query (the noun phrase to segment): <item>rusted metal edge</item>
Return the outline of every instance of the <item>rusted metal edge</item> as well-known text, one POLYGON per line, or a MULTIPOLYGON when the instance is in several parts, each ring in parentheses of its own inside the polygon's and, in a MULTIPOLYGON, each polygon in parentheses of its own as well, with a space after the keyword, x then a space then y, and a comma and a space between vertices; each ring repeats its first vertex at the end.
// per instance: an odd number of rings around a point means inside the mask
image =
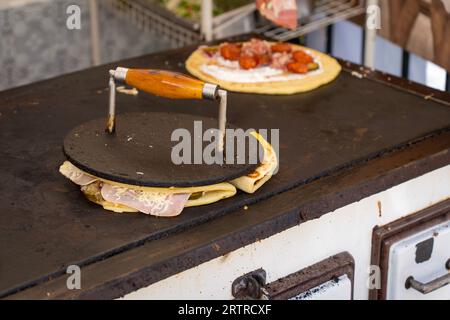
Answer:
POLYGON ((258 202, 246 210, 240 209, 205 224, 198 225, 187 230, 158 240, 146 242, 139 246, 82 267, 84 280, 81 290, 69 291, 66 287, 66 275, 59 275, 48 281, 19 292, 8 294, 7 299, 49 298, 60 299, 110 299, 119 297, 215 258, 222 256, 226 259, 226 254, 247 245, 266 238, 312 219, 318 218, 325 214, 441 167, 450 164, 450 132, 421 142, 409 148, 371 161, 370 165, 361 165, 312 182, 308 184, 277 195, 265 201, 265 208, 270 201, 272 210, 259 211, 258 202), (156 249, 162 246, 171 249, 162 253, 156 249))
POLYGON ((351 293, 351 299, 353 299, 354 283, 354 266, 355 264, 353 256, 347 252, 342 252, 303 269, 271 283, 267 284, 265 288, 270 299, 279 300, 285 300, 298 295, 329 281, 344 275, 347 275, 352 284, 351 293))

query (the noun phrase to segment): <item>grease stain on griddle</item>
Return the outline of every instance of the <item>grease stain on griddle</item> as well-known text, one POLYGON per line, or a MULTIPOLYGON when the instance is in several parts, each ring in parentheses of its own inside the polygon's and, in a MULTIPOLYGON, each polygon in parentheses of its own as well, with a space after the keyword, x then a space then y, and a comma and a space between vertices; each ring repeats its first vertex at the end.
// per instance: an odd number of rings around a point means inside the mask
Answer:
POLYGON ((355 131, 355 135, 354 142, 361 142, 368 131, 368 128, 356 128, 355 131))

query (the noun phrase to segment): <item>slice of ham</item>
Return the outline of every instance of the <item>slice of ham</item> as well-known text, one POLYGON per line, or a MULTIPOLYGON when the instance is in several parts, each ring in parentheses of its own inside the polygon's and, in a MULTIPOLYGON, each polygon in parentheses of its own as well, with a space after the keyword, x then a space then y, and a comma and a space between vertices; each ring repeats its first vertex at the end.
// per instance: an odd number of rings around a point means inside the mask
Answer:
POLYGON ((179 215, 182 211, 191 194, 175 194, 159 192, 150 192, 126 188, 104 184, 101 190, 101 194, 104 199, 110 202, 124 205, 140 211, 146 214, 165 217, 171 217, 179 215))
POLYGON ((297 5, 296 0, 257 0, 256 3, 258 9, 262 15, 276 24, 280 26, 285 27, 291 29, 295 29, 297 26, 297 5))
POLYGON ((265 41, 258 39, 254 38, 249 41, 250 42, 245 42, 242 47, 241 51, 242 55, 247 56, 260 56, 268 54, 270 54, 270 48, 269 44, 265 41))
POLYGON ((277 52, 272 55, 272 60, 271 67, 276 69, 285 70, 286 68, 287 63, 292 59, 292 54, 290 53, 285 52, 279 53, 277 52))
POLYGON ((69 162, 67 161, 60 166, 60 172, 66 177, 76 184, 81 186, 85 186, 97 180, 98 179, 94 177, 87 174, 86 174, 69 162))

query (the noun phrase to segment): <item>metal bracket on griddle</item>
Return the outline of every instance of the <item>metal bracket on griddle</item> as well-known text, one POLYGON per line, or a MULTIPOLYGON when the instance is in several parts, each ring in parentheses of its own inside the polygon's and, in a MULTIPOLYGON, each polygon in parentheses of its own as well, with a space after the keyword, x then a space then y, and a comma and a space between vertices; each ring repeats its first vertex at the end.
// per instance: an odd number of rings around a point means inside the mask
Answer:
POLYGON ((109 108, 106 132, 111 133, 115 132, 115 119, 116 97, 116 85, 114 75, 114 71, 110 69, 109 88, 109 108))
POLYGON ((219 137, 218 148, 219 152, 222 152, 224 148, 225 131, 226 127, 226 123, 227 101, 227 91, 220 89, 218 91, 219 106, 218 127, 220 135, 219 137))
MULTIPOLYGON (((218 126, 219 132, 218 151, 223 152, 224 148, 224 144, 226 125, 227 101, 227 91, 222 89, 218 86, 210 83, 205 83, 203 89, 203 98, 211 100, 219 100, 218 126)), ((115 70, 110 70, 109 87, 110 94, 109 95, 109 108, 106 131, 111 134, 115 132, 116 112, 116 80, 124 81, 126 72, 127 69, 119 67, 115 70)))

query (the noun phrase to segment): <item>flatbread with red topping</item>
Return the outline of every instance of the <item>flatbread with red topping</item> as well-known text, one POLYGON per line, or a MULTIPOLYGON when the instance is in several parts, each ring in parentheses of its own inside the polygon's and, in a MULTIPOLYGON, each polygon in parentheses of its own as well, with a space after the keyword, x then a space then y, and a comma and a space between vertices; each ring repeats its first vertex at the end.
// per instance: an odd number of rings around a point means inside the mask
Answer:
POLYGON ((250 41, 237 43, 223 43, 217 46, 201 46, 186 60, 186 68, 193 75, 204 81, 217 84, 230 91, 267 94, 292 94, 310 91, 329 83, 337 77, 341 70, 340 64, 333 58, 318 51, 297 45, 286 43, 276 43, 252 38, 250 41))

